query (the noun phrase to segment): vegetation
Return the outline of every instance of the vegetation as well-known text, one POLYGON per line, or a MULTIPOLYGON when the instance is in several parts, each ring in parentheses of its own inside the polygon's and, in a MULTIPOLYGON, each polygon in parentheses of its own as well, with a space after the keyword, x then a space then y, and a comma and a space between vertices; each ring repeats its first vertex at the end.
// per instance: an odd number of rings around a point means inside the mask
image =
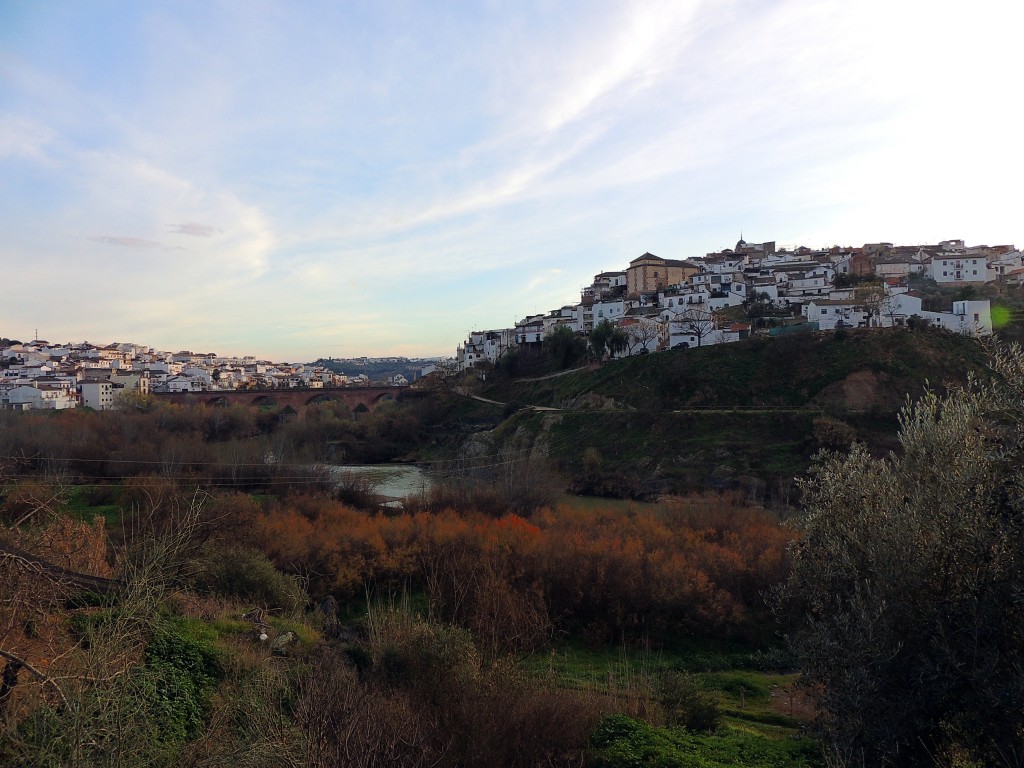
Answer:
MULTIPOLYGON (((734 498, 711 495, 629 513, 548 507, 526 517, 465 509, 382 513, 348 508, 314 485, 260 496, 198 484, 202 478, 140 476, 70 487, 69 476, 50 472, 6 476, 0 514, 0 594, 5 602, 0 647, 5 655, 0 758, 9 765, 116 765, 140 760, 149 765, 260 765, 276 759, 295 765, 363 765, 382 758, 395 765, 577 765, 591 752, 590 737, 601 715, 620 712, 678 726, 733 733, 720 719, 716 692, 696 676, 665 668, 665 684, 647 675, 628 698, 617 690, 585 688, 520 661, 545 651, 556 637, 575 636, 594 646, 624 640, 674 646, 683 636, 761 643, 772 620, 760 595, 784 576, 788 533, 771 514, 734 498), (386 596, 401 592, 409 597, 394 606, 386 596)), ((106 417, 123 426, 121 414, 92 414, 87 418, 46 422, 78 427, 106 417)), ((191 417, 172 413, 174 424, 191 417)))
POLYGON ((544 353, 558 370, 564 370, 581 361, 585 358, 587 351, 587 343, 585 339, 577 334, 567 325, 558 325, 545 337, 543 343, 544 353))
POLYGON ((820 749, 809 739, 781 740, 735 732, 724 736, 707 736, 681 729, 655 727, 623 715, 612 715, 603 720, 593 736, 594 753, 590 763, 593 768, 671 768, 677 766, 691 766, 695 768, 730 768, 737 765, 752 768, 777 768, 781 766, 805 768, 821 765, 820 749))
POLYGON ((796 564, 781 594, 793 631, 792 642, 810 686, 820 692, 823 730, 834 758, 844 765, 918 765, 933 761, 971 760, 984 765, 1018 765, 1024 752, 1024 603, 1021 598, 1024 563, 1024 503, 1019 482, 1024 457, 1021 440, 1024 409, 1024 353, 1016 348, 994 356, 995 384, 975 383, 942 397, 930 392, 901 415, 900 454, 874 460, 862 446, 824 458, 804 486, 807 514, 799 521, 803 536, 794 551, 796 564))
MULTIPOLYGON (((0 414, 0 763, 6 765, 395 766, 808 766, 1013 764, 1024 751, 1024 643, 1020 577, 1024 556, 1020 487, 1024 352, 995 352, 993 381, 968 378, 987 364, 975 344, 948 334, 903 331, 773 340, 641 357, 534 381, 512 380, 500 369, 478 386, 504 406, 464 397, 469 378, 436 381, 433 396, 357 416, 329 403, 292 420, 279 413, 138 404, 109 413, 0 414), (380 508, 366 487, 339 488, 310 465, 337 456, 398 456, 430 451, 447 460, 448 479, 402 509, 380 508), (769 505, 763 478, 789 478, 811 464, 798 509, 769 505), (662 499, 655 503, 561 501, 560 471, 582 491, 662 499), (921 386, 923 395, 897 417, 896 389, 921 386), (711 352, 722 358, 717 385, 712 365, 690 367, 711 352), (689 484, 702 491, 667 499, 664 490, 689 484), (924 388, 946 373, 954 379, 944 390, 924 388), (539 413, 524 404, 565 408, 539 413)), ((550 344, 549 368, 567 362, 550 344)))
MULTIPOLYGON (((667 492, 685 493, 708 488, 745 490, 753 499, 788 504, 796 497, 790 480, 807 470, 817 449, 842 447, 857 438, 878 455, 896 447, 897 414, 908 396, 917 398, 931 381, 937 387, 966 382, 969 373, 982 373, 986 367, 984 350, 975 340, 939 330, 852 329, 842 337, 829 333, 793 337, 759 338, 733 344, 665 352, 612 361, 595 370, 583 370, 537 380, 502 377, 488 379, 480 394, 493 400, 556 408, 559 412, 518 412, 505 416, 492 405, 491 457, 513 440, 546 454, 578 493, 645 499, 667 492)), ((465 444, 465 437, 453 436, 450 451, 465 444)))

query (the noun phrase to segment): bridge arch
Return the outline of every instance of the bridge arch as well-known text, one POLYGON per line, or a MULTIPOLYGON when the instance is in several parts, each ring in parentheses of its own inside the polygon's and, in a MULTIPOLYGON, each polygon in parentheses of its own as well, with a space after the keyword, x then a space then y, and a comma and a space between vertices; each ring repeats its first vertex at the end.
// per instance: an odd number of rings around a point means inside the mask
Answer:
POLYGON ((346 402, 345 397, 341 393, 329 391, 320 391, 305 399, 304 406, 316 405, 331 402, 346 402))

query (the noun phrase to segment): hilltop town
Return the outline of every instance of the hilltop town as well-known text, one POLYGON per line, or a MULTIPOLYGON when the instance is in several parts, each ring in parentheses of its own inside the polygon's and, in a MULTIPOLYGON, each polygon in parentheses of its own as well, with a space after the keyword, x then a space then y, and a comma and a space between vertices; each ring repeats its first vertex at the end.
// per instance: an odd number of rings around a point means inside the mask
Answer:
POLYGON ((755 333, 774 335, 851 327, 886 327, 922 324, 983 337, 993 332, 991 302, 983 297, 931 302, 925 290, 960 288, 962 297, 978 293, 969 289, 990 284, 1021 285, 1024 280, 1024 255, 1012 245, 965 245, 964 240, 946 240, 934 245, 894 245, 888 242, 825 249, 777 248, 775 242, 749 243, 740 238, 735 247, 689 259, 666 259, 647 252, 630 262, 626 270, 601 272, 581 292, 580 301, 542 314, 528 315, 512 328, 473 331, 455 353, 460 370, 497 361, 510 350, 536 348, 561 326, 580 336, 589 338, 598 327, 617 342, 608 346, 609 356, 625 356, 739 341, 755 333))
MULTIPOLYGON (((455 367, 462 370, 497 361, 512 349, 536 349, 561 328, 583 338, 604 334, 609 358, 735 342, 756 334, 776 335, 860 327, 871 328, 923 324, 979 337, 993 333, 992 303, 983 294, 987 286, 1006 288, 1024 285, 1024 254, 1012 245, 965 245, 964 240, 946 240, 934 245, 894 245, 888 242, 813 250, 807 247, 777 248, 775 242, 749 243, 741 239, 735 247, 688 259, 666 259, 646 252, 622 270, 601 272, 581 291, 580 302, 523 318, 515 327, 474 331, 456 351, 455 367)), ((168 352, 133 343, 90 344, 0 339, 0 408, 14 410, 75 408, 111 409, 123 393, 157 394, 224 390, 311 389, 368 384, 375 371, 398 367, 408 372, 375 377, 375 382, 399 386, 433 370, 435 359, 366 358, 320 360, 312 364, 276 363, 251 357, 226 357, 212 353, 168 352)))
MULTIPOLYGON (((58 344, 39 339, 25 342, 0 338, 0 410, 65 409, 82 406, 100 410, 111 410, 125 393, 149 394, 238 390, 311 389, 366 385, 372 381, 367 373, 338 373, 339 363, 349 363, 352 370, 373 370, 374 357, 309 365, 276 363, 251 357, 226 357, 212 353, 168 352, 133 343, 91 344, 87 342, 58 344)), ((403 374, 395 374, 378 382, 402 387, 410 382, 403 374)), ((431 371, 431 361, 414 361, 421 364, 413 368, 420 373, 431 371)), ((381 358, 381 363, 396 363, 397 358, 381 358)), ((407 370, 411 361, 403 359, 407 370)))

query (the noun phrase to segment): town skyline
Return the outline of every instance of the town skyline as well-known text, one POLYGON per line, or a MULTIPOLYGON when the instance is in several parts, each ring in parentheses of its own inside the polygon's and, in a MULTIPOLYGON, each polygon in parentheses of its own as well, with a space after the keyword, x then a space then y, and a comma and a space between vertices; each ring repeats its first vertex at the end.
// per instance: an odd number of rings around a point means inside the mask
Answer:
POLYGON ((446 356, 469 329, 510 326, 521 316, 570 301, 598 270, 617 269, 647 251, 668 259, 690 259, 745 238, 820 247, 885 241, 922 245, 952 238, 991 245, 1020 242, 1016 187, 1024 169, 1010 95, 1020 89, 1015 36, 1024 14, 1015 4, 984 2, 970 5, 830 1, 577 3, 466 7, 351 7, 316 1, 297 6, 271 0, 260 5, 14 3, 0 8, 0 51, 5 85, 0 94, 0 257, 7 289, 0 304, 0 334, 26 339, 141 339, 161 349, 195 348, 285 361, 369 355, 446 356))

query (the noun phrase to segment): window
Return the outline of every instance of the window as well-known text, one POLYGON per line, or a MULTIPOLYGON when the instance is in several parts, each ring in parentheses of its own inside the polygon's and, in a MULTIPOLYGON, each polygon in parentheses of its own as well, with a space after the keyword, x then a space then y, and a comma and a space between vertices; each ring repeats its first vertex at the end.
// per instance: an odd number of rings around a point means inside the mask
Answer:
POLYGON ((975 322, 979 322, 980 318, 978 313, 975 313, 973 317, 975 322))
POLYGON ((942 271, 944 272, 942 273, 945 278, 947 276, 947 272, 946 271, 942 271))
POLYGON ((976 275, 977 275, 977 270, 973 270, 973 274, 976 275))
POLYGON ((822 315, 826 315, 828 314, 828 310, 826 309, 821 309, 820 314, 822 315))

